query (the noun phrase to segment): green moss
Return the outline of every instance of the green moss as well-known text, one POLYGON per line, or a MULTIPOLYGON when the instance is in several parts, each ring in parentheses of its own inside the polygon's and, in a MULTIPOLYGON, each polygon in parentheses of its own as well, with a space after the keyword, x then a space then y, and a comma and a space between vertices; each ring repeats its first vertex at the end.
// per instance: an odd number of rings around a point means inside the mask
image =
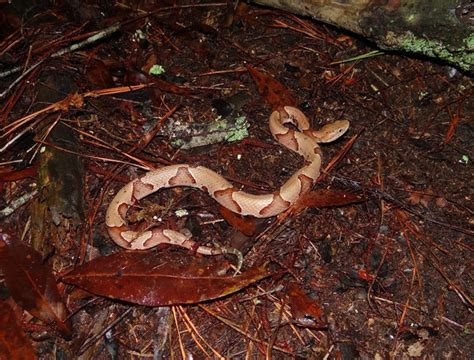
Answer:
POLYGON ((216 118, 212 123, 207 123, 196 126, 192 129, 188 129, 187 134, 183 136, 171 140, 171 145, 176 148, 188 149, 190 148, 218 143, 224 141, 230 142, 242 140, 248 136, 248 129, 249 125, 245 116, 241 116, 234 119, 223 119, 220 117, 216 118))
POLYGON ((225 130, 228 128, 228 124, 227 121, 222 119, 221 116, 218 116, 212 124, 210 124, 208 129, 211 133, 213 132, 225 130))
POLYGON ((474 54, 473 50, 474 46, 474 36, 472 33, 462 41, 466 44, 466 48, 459 50, 451 50, 446 47, 446 45, 436 40, 430 40, 418 37, 416 37, 412 32, 406 32, 398 36, 390 31, 387 35, 387 39, 393 44, 397 44, 398 46, 406 51, 417 53, 432 57, 436 57, 442 60, 452 63, 456 63, 462 70, 471 71, 474 65, 474 54))
POLYGON ((155 64, 150 68, 149 73, 150 75, 157 76, 161 75, 165 73, 165 70, 163 66, 155 64))
POLYGON ((248 137, 248 124, 245 116, 241 116, 236 119, 235 126, 235 128, 231 129, 225 140, 229 142, 238 141, 248 137))
POLYGON ((171 141, 171 145, 176 148, 179 148, 183 146, 185 142, 184 141, 184 140, 177 138, 178 139, 174 139, 171 141))
POLYGON ((474 51, 474 32, 468 36, 468 37, 463 40, 463 42, 466 46, 466 48, 470 51, 474 51))

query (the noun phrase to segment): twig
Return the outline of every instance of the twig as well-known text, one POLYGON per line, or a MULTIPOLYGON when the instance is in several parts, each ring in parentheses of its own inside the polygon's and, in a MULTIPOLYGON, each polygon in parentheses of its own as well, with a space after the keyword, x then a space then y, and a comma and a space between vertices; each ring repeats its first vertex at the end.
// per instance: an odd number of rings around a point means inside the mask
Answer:
MULTIPOLYGON (((8 148, 20 138, 27 132, 30 130, 31 130, 42 120, 40 119, 39 119, 32 124, 26 127, 21 131, 14 136, 13 138, 6 142, 6 144, 2 147, 0 149, 0 153, 4 152, 7 148, 8 148)), ((0 135, 0 139, 2 138, 0 135)))
POLYGON ((182 342, 181 332, 179 328, 179 324, 177 316, 176 307, 177 306, 173 306, 172 309, 173 316, 176 329, 177 336, 182 359, 186 359, 187 358, 186 353, 184 347, 183 340, 182 342))
POLYGON ((51 57, 53 58, 58 57, 63 55, 77 50, 91 44, 96 42, 104 38, 109 36, 120 29, 120 24, 115 24, 99 32, 80 42, 72 45, 66 48, 61 49, 55 53, 51 57))
POLYGON ((154 167, 150 166, 149 166, 145 164, 141 165, 137 163, 133 163, 125 161, 113 159, 114 158, 108 158, 99 156, 89 155, 70 150, 66 148, 57 145, 44 141, 37 140, 38 143, 52 147, 56 149, 64 152, 69 153, 86 158, 103 161, 105 162, 123 164, 131 166, 142 169, 148 171, 154 167))
MULTIPOLYGON (((19 77, 12 82, 10 84, 1 94, 0 92, 0 99, 2 99, 21 81, 30 73, 34 70, 46 60, 47 59, 42 59, 23 72, 19 77)), ((0 73, 0 78, 2 78, 10 75, 14 73, 19 72, 22 68, 23 67, 19 66, 2 73, 0 73)))
POLYGON ((91 338, 90 338, 83 343, 78 352, 78 355, 80 355, 86 351, 91 345, 106 333, 121 321, 122 321, 124 317, 134 309, 133 307, 130 307, 121 314, 113 321, 101 331, 96 335, 91 338))
MULTIPOLYGON (((49 59, 58 57, 75 51, 109 36, 120 29, 120 24, 115 24, 95 34, 84 40, 65 48, 59 50, 48 57, 42 59, 30 67, 26 70, 5 89, 0 95, 0 99, 2 99, 21 81, 31 72, 44 62, 49 59)), ((0 74, 0 78, 3 78, 18 72, 22 70, 24 66, 18 66, 1 73, 0 74)))
POLYGON ((31 192, 27 193, 16 199, 11 202, 10 205, 1 210, 0 211, 0 219, 1 219, 11 214, 17 209, 28 202, 29 201, 35 196, 37 195, 38 191, 36 189, 31 192))
MULTIPOLYGON (((377 301, 388 303, 399 307, 403 307, 404 305, 398 302, 384 298, 376 296, 372 297, 377 301)), ((463 329, 465 328, 465 325, 460 324, 444 316, 441 316, 440 319, 445 322, 463 329)), ((408 305, 408 309, 412 310, 426 314, 426 311, 420 309, 416 307, 408 305)))
MULTIPOLYGON (((262 345, 269 346, 267 342, 259 339, 243 331, 239 325, 233 321, 221 316, 212 310, 208 307, 204 305, 200 304, 199 307, 207 313, 231 328, 242 335, 249 340, 262 345)), ((292 354, 288 350, 276 345, 273 345, 273 349, 281 352, 287 354, 292 354)))
POLYGON ((216 358, 223 360, 225 359, 219 352, 212 347, 209 343, 200 333, 187 314, 184 307, 178 306, 177 308, 180 314, 184 321, 184 323, 195 342, 198 347, 203 351, 207 358, 210 358, 210 354, 205 350, 199 342, 198 339, 202 341, 213 353, 216 358))
MULTIPOLYGON (((220 3, 194 4, 189 4, 185 5, 164 7, 152 12, 147 12, 140 16, 135 18, 132 18, 120 24, 116 24, 109 27, 93 35, 85 40, 78 43, 65 48, 59 50, 55 53, 49 57, 58 57, 63 55, 67 53, 75 51, 87 45, 91 44, 100 40, 110 35, 120 29, 122 25, 138 20, 142 18, 162 12, 167 11, 180 9, 193 8, 227 6, 228 3, 222 2, 220 3)), ((19 66, 0 73, 0 78, 3 78, 20 71, 24 67, 19 66)), ((0 96, 0 100, 4 96, 3 92, 0 96)), ((39 63, 38 63, 32 66, 38 67, 39 63)), ((42 63, 48 58, 41 60, 42 63)), ((21 77, 25 76, 23 73, 21 77)))
MULTIPOLYGON (((4 138, 36 117, 42 114, 49 114, 61 110, 65 110, 72 106, 78 108, 82 108, 83 104, 85 98, 93 97, 93 98, 126 92, 135 91, 151 86, 147 84, 140 84, 138 85, 122 86, 114 88, 101 89, 88 92, 83 94, 73 93, 68 95, 64 99, 17 120, 7 125, 0 129, 4 133, 0 135, 0 139, 4 138)), ((6 150, 13 143, 11 139, 4 147, 0 148, 0 153, 6 150)), ((15 136, 15 140, 17 140, 18 136, 15 136)))

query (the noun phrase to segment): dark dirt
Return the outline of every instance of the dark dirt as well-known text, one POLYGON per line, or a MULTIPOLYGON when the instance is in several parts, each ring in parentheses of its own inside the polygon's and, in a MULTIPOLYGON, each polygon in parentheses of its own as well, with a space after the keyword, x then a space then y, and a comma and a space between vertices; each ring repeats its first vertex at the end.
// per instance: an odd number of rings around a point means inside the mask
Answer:
MULTIPOLYGON (((316 129, 336 119, 348 119, 352 124, 347 134, 337 142, 322 146, 326 165, 352 136, 358 135, 350 150, 316 187, 336 189, 365 199, 356 205, 306 210, 279 223, 275 218, 257 221, 258 235, 246 238, 223 222, 216 203, 204 193, 190 189, 166 190, 139 202, 150 213, 154 203, 168 205, 165 210, 185 208, 191 213, 187 220, 171 219, 171 225, 190 228, 197 239, 209 243, 213 240, 245 250, 244 267, 270 260, 275 275, 234 295, 196 307, 150 308, 130 305, 102 298, 73 297, 70 287, 65 292, 74 330, 73 341, 66 341, 36 320, 24 317, 24 327, 40 358, 76 358, 82 353, 81 359, 210 358, 339 359, 431 358, 440 359, 469 359, 473 351, 472 259, 474 212, 472 205, 474 142, 472 79, 453 68, 401 54, 386 54, 340 65, 329 64, 375 50, 361 40, 305 18, 299 20, 308 26, 305 31, 292 15, 266 8, 234 3, 163 10, 145 18, 143 12, 158 8, 89 5, 37 11, 39 15, 26 24, 21 44, 7 52, 18 60, 3 69, 25 63, 30 45, 39 50, 31 55, 37 60, 48 52, 77 41, 74 37, 123 21, 123 28, 106 39, 75 52, 44 63, 13 91, 2 109, 2 126, 46 106, 36 101, 39 90, 60 93, 60 100, 69 94, 151 81, 145 72, 155 63, 166 69, 160 79, 181 87, 180 95, 159 86, 128 93, 86 99, 82 109, 72 107, 61 112, 61 121, 82 132, 77 150, 84 162, 86 216, 77 235, 42 247, 58 274, 70 270, 79 262, 120 250, 108 239, 103 215, 116 190, 144 171, 134 166, 137 157, 150 166, 181 162, 204 165, 244 184, 251 191, 275 191, 302 163, 301 159, 277 144, 269 132, 267 120, 271 111, 245 67, 248 63, 279 81, 291 92, 316 129), (174 106, 177 110, 167 122, 179 120, 185 124, 208 123, 217 117, 216 111, 230 112, 233 108, 250 123, 248 143, 222 143, 178 151, 160 131, 145 148, 133 152, 134 159, 123 156, 174 106), (281 305, 288 306, 288 284, 295 284, 322 309, 325 329, 304 328, 292 307, 293 318, 281 313, 281 305), (229 320, 237 329, 204 310, 208 309, 229 320), (445 141, 451 125, 458 120, 453 136, 445 141), (310 37, 307 29, 312 28, 325 37, 310 37), (287 24, 288 28, 275 27, 276 19, 287 24), (111 160, 127 161, 128 165, 118 165, 111 160)), ((33 125, 34 134, 24 136, 2 155, 1 163, 32 158, 27 150, 56 119, 57 114, 33 125)), ((1 207, 31 190, 35 183, 31 178, 2 184, 1 207)), ((6 227, 21 235, 31 211, 29 202, 2 221, 6 227)), ((15 22, 3 33, 2 50, 17 37, 5 38, 15 30, 15 22)), ((17 76, 13 75, 0 80, 2 92, 17 76)), ((186 251, 168 247, 165 252, 186 251)), ((170 213, 159 208, 159 217, 170 213)))

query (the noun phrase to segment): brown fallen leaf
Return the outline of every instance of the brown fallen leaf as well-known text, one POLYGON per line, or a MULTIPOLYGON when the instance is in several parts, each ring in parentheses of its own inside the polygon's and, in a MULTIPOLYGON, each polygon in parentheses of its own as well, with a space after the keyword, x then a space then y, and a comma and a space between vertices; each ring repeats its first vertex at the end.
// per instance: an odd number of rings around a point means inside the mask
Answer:
POLYGON ((237 214, 222 206, 219 206, 219 210, 222 216, 230 225, 238 230, 247 236, 251 236, 255 234, 256 230, 256 223, 255 218, 247 217, 237 214))
POLYGON ((114 82, 112 77, 111 72, 107 65, 101 60, 94 58, 89 61, 87 67, 85 74, 84 74, 89 84, 94 84, 98 88, 108 88, 113 86, 114 82))
POLYGON ((357 273, 360 279, 368 282, 372 282, 375 280, 376 276, 370 272, 370 270, 364 268, 358 270, 357 273))
POLYGON ((72 333, 68 322, 66 322, 68 313, 57 288, 56 280, 50 267, 44 263, 42 257, 37 251, 4 233, 0 231, 0 267, 3 271, 5 282, 10 294, 17 304, 34 316, 50 325, 57 330, 67 339, 71 337, 72 333))
POLYGON ((426 208, 428 208, 431 200, 436 199, 436 194, 429 188, 424 191, 416 191, 412 190, 407 200, 410 204, 415 205, 420 205, 426 208))
POLYGON ((448 144, 452 139, 454 136, 456 132, 457 127, 461 119, 460 112, 460 105, 461 107, 460 103, 456 114, 453 115, 449 106, 447 108, 449 116, 451 120, 450 125, 446 133, 444 141, 444 144, 448 144))
POLYGON ((109 256, 97 258, 77 268, 62 278, 63 282, 75 285, 94 294, 110 298, 148 306, 158 306, 197 303, 225 296, 238 291, 247 286, 270 275, 266 265, 252 268, 238 276, 226 275, 219 275, 227 270, 228 265, 224 266, 222 260, 211 257, 198 258, 178 253, 163 254, 152 251, 144 252, 130 251, 123 251, 109 256))
POLYGON ((152 78, 151 81, 156 87, 163 91, 171 93, 185 96, 189 96, 194 95, 198 93, 198 90, 192 89, 184 86, 180 86, 160 79, 154 78, 152 78))
POLYGON ((0 359, 14 359, 23 360, 37 359, 35 352, 29 340, 21 328, 20 324, 14 311, 7 301, 0 301, 0 359))
POLYGON ((357 195, 338 190, 326 189, 319 189, 317 190, 309 192, 300 197, 297 201, 289 210, 290 213, 295 214, 299 213, 307 208, 317 208, 337 206, 342 206, 360 202, 365 200, 357 195))
POLYGON ((293 320, 294 323, 302 327, 306 327, 315 329, 319 329, 327 327, 327 324, 322 319, 323 312, 317 304, 315 300, 306 295, 304 291, 296 284, 290 284, 288 288, 288 304, 290 307, 293 320))
POLYGON ((270 76, 262 72, 250 65, 247 65, 247 69, 251 75, 257 87, 259 93, 264 99, 269 106, 274 110, 280 107, 285 106, 291 106, 298 107, 297 101, 288 89, 279 82, 270 76))

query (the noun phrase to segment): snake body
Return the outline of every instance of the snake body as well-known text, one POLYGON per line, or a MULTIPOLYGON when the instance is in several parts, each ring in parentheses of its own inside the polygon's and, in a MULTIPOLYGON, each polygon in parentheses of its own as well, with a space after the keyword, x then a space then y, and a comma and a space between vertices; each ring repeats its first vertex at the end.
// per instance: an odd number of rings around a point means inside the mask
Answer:
MULTIPOLYGON (((293 204, 305 193, 311 189, 320 174, 322 155, 318 143, 331 142, 344 134, 350 125, 348 121, 342 120, 329 124, 318 130, 311 129, 309 120, 299 109, 289 106, 285 106, 273 112, 269 119, 269 125, 272 135, 279 143, 303 156, 305 162, 304 166, 295 173, 276 191, 272 193, 258 195, 245 192, 235 187, 222 176, 206 167, 187 164, 180 164, 167 166, 151 171, 132 181, 119 190, 108 207, 106 214, 106 225, 109 235, 115 243, 126 249, 145 250, 164 243, 176 245, 193 250, 200 254, 211 255, 226 253, 241 254, 237 251, 229 248, 215 248, 204 246, 198 246, 191 236, 173 230, 160 227, 156 227, 140 232, 133 231, 128 228, 126 217, 128 209, 141 199, 163 188, 182 186, 194 187, 206 192, 221 205, 235 213, 242 215, 249 215, 260 218, 270 217, 281 213, 289 208, 293 204), (284 125, 290 122, 297 127, 298 131, 284 125)), ((239 257, 239 267, 241 262, 241 257, 239 257)))

